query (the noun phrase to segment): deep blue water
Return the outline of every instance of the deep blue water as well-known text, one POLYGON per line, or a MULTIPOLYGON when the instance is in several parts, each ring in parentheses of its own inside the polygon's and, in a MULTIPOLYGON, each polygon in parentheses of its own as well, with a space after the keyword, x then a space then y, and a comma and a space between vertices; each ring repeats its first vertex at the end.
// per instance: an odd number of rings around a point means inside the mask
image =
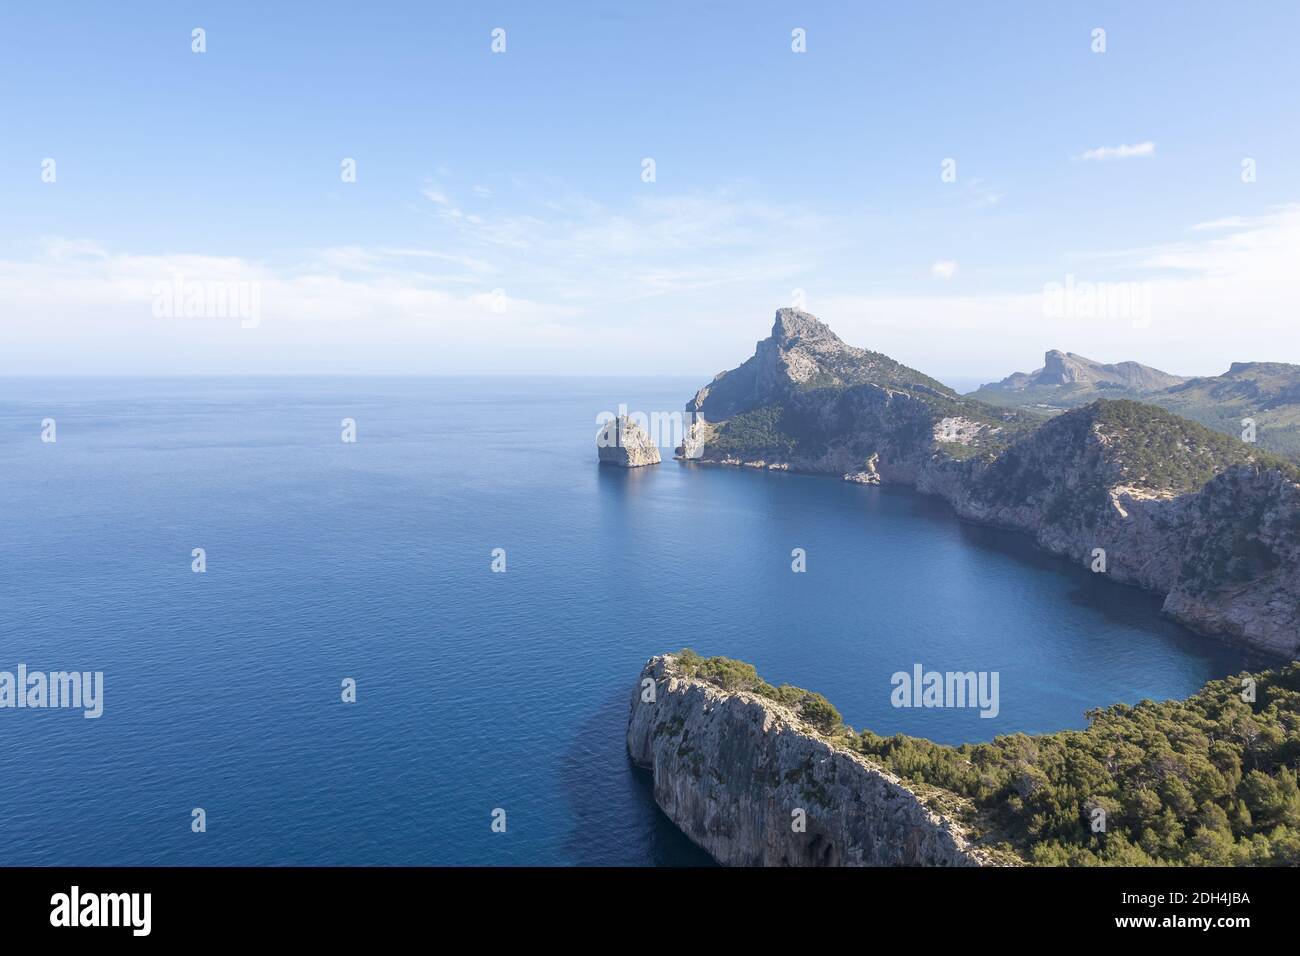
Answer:
POLYGON ((685 646, 753 661, 767 678, 823 691, 855 726, 956 742, 1085 725, 1084 710, 1104 703, 1183 695, 1244 663, 1239 655, 1159 618, 1157 599, 1043 555, 1017 536, 964 524, 930 498, 818 478, 666 463, 630 472, 595 465, 595 415, 622 402, 646 411, 679 409, 698 381, 312 380, 10 382, 0 384, 0 670, 104 670, 104 717, 86 721, 78 711, 0 710, 0 864, 641 864, 703 860, 654 808, 644 776, 627 765, 623 735, 630 689, 647 656, 685 646), (929 669, 1000 671, 1001 714, 892 708, 890 674, 919 662, 929 669), (340 442, 341 418, 358 420, 358 443, 340 442), (342 678, 358 681, 358 703, 340 702, 342 678), (57 419, 58 443, 42 444, 40 421, 57 419), (491 550, 506 548, 508 572, 490 573, 491 550), (208 832, 191 833, 191 808, 207 810, 208 832), (208 572, 190 572, 193 547, 206 548, 208 572), (807 573, 790 572, 793 547, 807 550, 807 573), (490 832, 490 813, 505 808, 507 833, 490 832))

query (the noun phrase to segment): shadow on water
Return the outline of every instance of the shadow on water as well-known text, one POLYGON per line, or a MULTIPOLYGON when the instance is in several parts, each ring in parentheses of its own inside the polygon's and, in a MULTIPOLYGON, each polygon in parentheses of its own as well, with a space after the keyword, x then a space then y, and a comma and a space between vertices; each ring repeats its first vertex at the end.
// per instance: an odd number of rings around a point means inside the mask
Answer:
POLYGON ((946 501, 908 488, 883 486, 873 491, 907 500, 910 516, 946 528, 956 527, 963 543, 973 549, 1006 557, 1025 567, 1066 578, 1070 585, 1066 595, 1071 604, 1094 611, 1109 622, 1127 628, 1146 631, 1165 643, 1177 646, 1215 662, 1217 671, 1227 674, 1243 666, 1276 667, 1277 660, 1197 633, 1162 614, 1163 597, 1156 593, 1097 574, 1040 547, 1028 533, 1012 529, 983 525, 959 516, 946 501))
POLYGON ((596 472, 597 484, 602 495, 617 499, 625 496, 635 499, 649 491, 654 479, 654 469, 659 466, 628 468, 607 464, 597 463, 592 465, 596 472))
POLYGON ((561 789, 571 808, 573 826, 563 845, 566 862, 587 866, 652 865, 661 866, 713 866, 712 858, 690 841, 664 814, 654 802, 651 774, 631 763, 625 744, 629 701, 625 693, 611 696, 585 721, 560 762, 561 789))

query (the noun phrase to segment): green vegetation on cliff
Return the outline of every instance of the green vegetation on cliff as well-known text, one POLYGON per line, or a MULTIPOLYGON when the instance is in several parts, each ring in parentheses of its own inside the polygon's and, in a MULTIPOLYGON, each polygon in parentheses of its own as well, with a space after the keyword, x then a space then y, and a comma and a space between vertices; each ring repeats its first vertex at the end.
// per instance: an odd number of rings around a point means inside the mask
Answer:
POLYGON ((1250 445, 1148 404, 1124 399, 1099 401, 1053 418, 1024 440, 1016 442, 973 479, 977 496, 992 504, 1010 506, 1040 503, 1048 523, 1091 527, 1110 506, 1109 489, 1128 486, 1160 496, 1194 493, 1232 466, 1250 463, 1279 470, 1291 480, 1300 480, 1300 469, 1250 445))
POLYGON ((1255 461, 1267 462, 1300 477, 1300 469, 1259 451, 1255 446, 1215 431, 1156 406, 1128 399, 1118 400, 1100 400, 1088 409, 1095 409, 1090 419, 1114 446, 1115 458, 1125 483, 1155 491, 1189 492, 1197 490, 1212 478, 1232 465, 1255 461))
POLYGON ((752 665, 720 657, 704 658, 685 650, 677 658, 681 670, 732 691, 747 690, 789 705, 837 744, 857 751, 907 780, 955 794, 974 808, 973 822, 990 843, 1004 843, 1029 862, 1046 865, 1300 865, 1300 662, 1278 670, 1214 681, 1186 700, 1117 705, 1088 712, 1089 728, 1038 735, 1012 734, 984 743, 952 747, 905 735, 885 738, 843 726, 833 706, 819 695, 793 687, 776 688, 760 679, 752 665), (1254 681, 1254 700, 1248 700, 1247 680, 1254 681), (1093 831, 1104 813, 1105 832, 1093 831))
POLYGON ((901 389, 913 389, 917 386, 956 399, 956 392, 941 382, 915 369, 908 367, 886 355, 871 350, 843 347, 840 352, 832 351, 820 354, 819 370, 808 379, 797 384, 798 388, 809 391, 825 389, 841 389, 864 384, 878 385, 901 389))
POLYGON ((726 457, 759 458, 783 461, 791 457, 799 446, 799 438, 789 433, 784 410, 781 405, 767 405, 734 416, 719 426, 709 444, 710 452, 726 457))
POLYGON ((791 708, 803 719, 824 733, 837 733, 843 728, 842 717, 836 708, 822 695, 787 684, 775 687, 761 680, 752 664, 718 656, 703 658, 692 650, 684 649, 675 656, 678 669, 684 673, 711 682, 730 692, 743 691, 755 693, 791 708))
POLYGON ((1159 393, 1148 399, 1172 411, 1232 436, 1240 436, 1243 418, 1256 421, 1258 442, 1263 449, 1300 462, 1300 366, 1281 363, 1251 362, 1233 364, 1227 373, 1220 376, 1193 379, 1177 387, 1159 393))
POLYGON ((906 392, 916 403, 911 418, 903 415, 886 423, 875 423, 855 402, 854 387, 805 388, 802 402, 765 404, 716 423, 707 445, 710 455, 751 460, 787 461, 796 456, 815 458, 857 433, 957 459, 991 456, 1007 447, 1014 439, 1028 433, 1037 422, 1022 415, 1008 415, 981 403, 965 401, 925 390, 906 392), (968 444, 950 442, 934 444, 933 436, 936 423, 945 418, 957 418, 987 426, 968 444))

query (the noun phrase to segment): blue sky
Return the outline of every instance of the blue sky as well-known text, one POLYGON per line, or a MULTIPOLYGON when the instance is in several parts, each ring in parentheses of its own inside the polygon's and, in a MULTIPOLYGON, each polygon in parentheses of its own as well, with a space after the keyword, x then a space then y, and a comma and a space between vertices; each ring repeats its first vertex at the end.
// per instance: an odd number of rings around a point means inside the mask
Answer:
POLYGON ((130 4, 48 3, 0 13, 0 217, 0 373, 294 372, 704 374, 735 364, 769 328, 772 310, 799 298, 853 343, 881 350, 944 378, 989 378, 1035 367, 1047 347, 1208 375, 1242 359, 1300 361, 1295 263, 1300 260, 1300 74, 1294 53, 1300 8, 1286 3, 1205 4, 1057 3, 962 4, 618 3, 130 4), (174 279, 257 284, 258 323, 158 316, 150 305, 174 279), (1043 288, 1070 276, 1096 283, 1142 283, 1153 295, 1149 316, 1045 317, 1043 288), (206 29, 207 52, 191 52, 192 28, 206 29), (792 29, 806 30, 807 53, 791 52, 792 29), (356 159, 356 183, 340 180, 343 159, 356 159), (507 31, 504 54, 489 49, 495 27, 507 31), (956 182, 940 179, 944 159, 956 160, 956 182), (40 179, 45 158, 56 160, 56 182, 40 179), (655 159, 655 182, 641 181, 644 158, 655 159), (1242 160, 1255 161, 1256 181, 1242 182, 1242 160), (1130 146, 1128 158, 1083 157, 1130 146), (1092 50, 1096 27, 1106 30, 1104 54, 1092 50))

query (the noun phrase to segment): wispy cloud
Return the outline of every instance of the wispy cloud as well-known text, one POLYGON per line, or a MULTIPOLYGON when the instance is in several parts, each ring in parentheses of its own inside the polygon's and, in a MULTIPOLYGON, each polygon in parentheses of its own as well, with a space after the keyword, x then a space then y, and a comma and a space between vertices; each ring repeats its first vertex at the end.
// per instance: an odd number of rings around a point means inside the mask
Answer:
POLYGON ((44 370, 73 373, 115 364, 114 371, 133 372, 152 367, 191 370, 377 369, 385 371, 560 370, 607 368, 612 356, 653 355, 679 361, 693 353, 682 345, 734 308, 758 316, 783 301, 835 235, 823 219, 796 204, 780 205, 753 199, 739 188, 676 194, 652 190, 615 208, 550 184, 525 183, 503 213, 483 191, 428 182, 422 188, 428 228, 421 243, 334 246, 302 250, 276 261, 197 254, 145 254, 80 239, 49 238, 28 258, 0 260, 0 313, 41 317, 39 323, 12 322, 0 329, 0 371, 30 371, 39 359, 44 370), (220 320, 159 320, 150 309, 157 289, 178 279, 191 283, 250 283, 259 289, 262 318, 256 330, 220 320), (49 335, 71 345, 61 353, 48 349, 49 335))
POLYGON ((1154 156, 1156 143, 1149 141, 1139 143, 1133 144, 1123 144, 1116 146, 1104 146, 1086 150, 1080 157, 1083 161, 1101 161, 1154 156))
POLYGON ((945 281, 950 280, 955 276, 958 268, 957 262, 952 260, 941 260, 933 263, 930 268, 930 273, 932 277, 945 281))
POLYGON ((1190 227, 1190 231, 1216 231, 1228 229, 1239 229, 1249 225, 1250 221, 1247 217, 1239 216, 1230 216, 1214 220, 1198 223, 1190 227))
POLYGON ((616 208, 545 182, 530 187, 536 198, 513 203, 509 213, 498 212, 492 205, 459 200, 440 187, 426 189, 434 195, 431 213, 442 233, 441 242, 489 265, 506 282, 525 287, 537 295, 596 308, 605 305, 744 282, 763 283, 795 276, 811 266, 819 249, 827 245, 826 219, 795 203, 779 204, 756 200, 731 187, 683 194, 661 193, 648 186, 648 194, 616 208))
POLYGON ((1006 195, 1004 191, 993 186, 977 176, 966 181, 964 190, 970 197, 970 207, 975 209, 996 205, 1002 201, 1006 195))
POLYGON ((28 318, 0 324, 0 366, 5 372, 118 373, 296 370, 454 372, 464 361, 490 364, 492 356, 578 338, 577 310, 555 302, 537 302, 520 293, 507 294, 482 262, 452 253, 406 248, 333 248, 315 253, 289 266, 235 257, 192 254, 142 254, 109 250, 85 240, 50 239, 27 260, 0 260, 0 313, 28 318), (257 289, 261 315, 255 329, 220 317, 160 318, 153 309, 160 291, 176 284, 205 286, 239 284, 257 289), (51 337, 67 344, 64 349, 50 349, 51 337))
POLYGON ((481 282, 495 271, 489 262, 468 256, 421 248, 344 246, 327 248, 317 251, 308 263, 317 269, 334 269, 346 273, 365 273, 375 275, 400 271, 406 275, 434 280, 464 283, 481 282), (456 272, 448 272, 443 268, 436 271, 428 270, 431 265, 458 267, 456 272))

